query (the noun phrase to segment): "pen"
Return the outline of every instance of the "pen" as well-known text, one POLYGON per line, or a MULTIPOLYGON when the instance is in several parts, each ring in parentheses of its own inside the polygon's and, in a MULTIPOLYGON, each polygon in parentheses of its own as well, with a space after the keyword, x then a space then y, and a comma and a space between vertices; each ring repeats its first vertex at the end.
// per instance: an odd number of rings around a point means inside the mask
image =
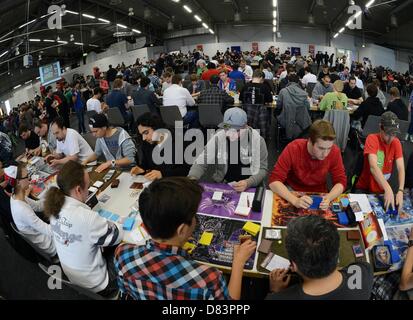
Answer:
POLYGON ((248 195, 247 198, 247 206, 250 207, 250 203, 248 195))

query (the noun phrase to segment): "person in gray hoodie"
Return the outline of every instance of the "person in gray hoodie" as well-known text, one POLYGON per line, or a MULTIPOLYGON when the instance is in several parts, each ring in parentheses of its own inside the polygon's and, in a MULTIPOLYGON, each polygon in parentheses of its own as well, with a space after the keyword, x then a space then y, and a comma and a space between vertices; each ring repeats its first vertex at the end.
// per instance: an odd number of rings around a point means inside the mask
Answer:
POLYGON ((289 84, 280 91, 277 102, 277 107, 282 110, 278 118, 280 124, 286 131, 286 135, 287 139, 293 139, 297 137, 307 128, 312 124, 311 119, 309 115, 310 103, 308 99, 307 93, 303 90, 299 84, 299 78, 295 73, 291 73, 288 77, 289 84))
POLYGON ((334 90, 333 85, 329 82, 331 82, 331 79, 329 74, 324 74, 320 82, 317 82, 317 83, 314 88, 312 94, 312 98, 321 101, 325 94, 330 92, 334 92, 334 90))
POLYGON ((247 126, 247 114, 243 109, 235 107, 227 110, 224 115, 224 121, 218 126, 224 130, 219 130, 208 142, 203 151, 194 162, 187 177, 199 181, 209 168, 213 167, 213 180, 218 183, 227 182, 238 192, 242 192, 251 187, 256 187, 262 183, 268 172, 268 153, 265 141, 256 130, 247 126))
POLYGON ((117 128, 111 128, 108 123, 108 120, 104 114, 97 114, 91 118, 89 123, 93 135, 97 137, 95 151, 81 164, 85 165, 91 162, 96 161, 98 157, 103 156, 107 160, 95 169, 97 173, 101 172, 109 168, 134 166, 135 162, 136 147, 129 134, 123 129, 119 127, 117 128))

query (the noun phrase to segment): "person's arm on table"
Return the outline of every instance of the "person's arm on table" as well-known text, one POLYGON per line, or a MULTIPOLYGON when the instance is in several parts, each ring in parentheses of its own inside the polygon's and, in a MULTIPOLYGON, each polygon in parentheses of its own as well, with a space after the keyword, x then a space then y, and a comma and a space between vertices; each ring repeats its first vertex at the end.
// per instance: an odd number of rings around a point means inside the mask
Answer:
POLYGON ((331 202, 343 193, 346 187, 347 179, 340 151, 336 150, 337 158, 332 160, 332 166, 330 169, 330 173, 332 177, 333 183, 333 187, 327 195, 325 196, 320 204, 320 209, 325 210, 329 208, 331 202))
POLYGON ((391 187, 385 178, 380 168, 378 167, 377 162, 377 155, 375 154, 369 154, 368 157, 370 168, 371 173, 376 181, 382 188, 384 191, 384 203, 386 210, 388 209, 390 205, 391 205, 393 209, 395 209, 394 200, 394 195, 393 191, 391 187))
MULTIPOLYGON (((402 271, 401 276, 399 287, 400 290, 405 291, 412 289, 413 289, 413 247, 409 247, 407 250, 407 254, 402 271)), ((410 235, 409 240, 413 240, 413 227, 410 232, 410 235)))
POLYGON ((89 163, 97 160, 97 156, 96 153, 92 153, 87 159, 82 162, 82 165, 85 166, 89 163))
POLYGON ((256 242, 248 240, 240 245, 234 245, 234 250, 232 268, 230 280, 228 286, 228 290, 231 298, 238 301, 241 297, 241 289, 244 267, 244 265, 255 251, 256 249, 256 242))
POLYGON ((405 173, 404 158, 402 157, 397 159, 396 160, 396 164, 398 172, 399 188, 396 195, 396 206, 398 206, 400 211, 404 210, 403 209, 403 192, 405 184, 405 173))
POLYGON ((78 162, 78 154, 74 154, 76 155, 67 156, 59 159, 55 159, 50 162, 50 165, 53 166, 59 165, 63 165, 70 161, 73 161, 78 162))

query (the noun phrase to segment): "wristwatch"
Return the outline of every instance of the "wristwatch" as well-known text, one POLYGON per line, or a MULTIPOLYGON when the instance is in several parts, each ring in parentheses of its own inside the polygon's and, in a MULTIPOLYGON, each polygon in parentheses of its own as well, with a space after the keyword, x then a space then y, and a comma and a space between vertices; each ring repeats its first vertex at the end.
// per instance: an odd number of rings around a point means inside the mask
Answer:
POLYGON ((408 248, 413 247, 413 240, 409 240, 408 243, 408 248))
POLYGON ((111 164, 112 168, 115 168, 116 164, 115 160, 111 160, 111 164))

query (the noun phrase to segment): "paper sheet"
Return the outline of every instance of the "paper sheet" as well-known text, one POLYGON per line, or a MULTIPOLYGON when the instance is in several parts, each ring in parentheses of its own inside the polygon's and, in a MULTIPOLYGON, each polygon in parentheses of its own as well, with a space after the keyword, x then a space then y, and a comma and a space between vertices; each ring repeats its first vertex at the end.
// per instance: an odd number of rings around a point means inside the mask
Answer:
POLYGON ((369 201, 366 194, 350 194, 348 195, 350 202, 354 202, 354 201, 358 202, 363 213, 369 213, 373 211, 369 201))
POLYGON ((386 241, 388 240, 388 236, 387 233, 383 219, 377 219, 378 222, 382 232, 383 236, 383 240, 386 241))
POLYGON ((243 192, 240 194, 240 198, 237 206, 234 212, 237 214, 245 216, 248 216, 251 210, 252 204, 255 194, 256 193, 247 192, 243 192))
POLYGON ((274 254, 274 255, 268 264, 265 268, 269 271, 272 271, 276 269, 288 269, 290 266, 290 261, 287 259, 278 255, 274 254))

